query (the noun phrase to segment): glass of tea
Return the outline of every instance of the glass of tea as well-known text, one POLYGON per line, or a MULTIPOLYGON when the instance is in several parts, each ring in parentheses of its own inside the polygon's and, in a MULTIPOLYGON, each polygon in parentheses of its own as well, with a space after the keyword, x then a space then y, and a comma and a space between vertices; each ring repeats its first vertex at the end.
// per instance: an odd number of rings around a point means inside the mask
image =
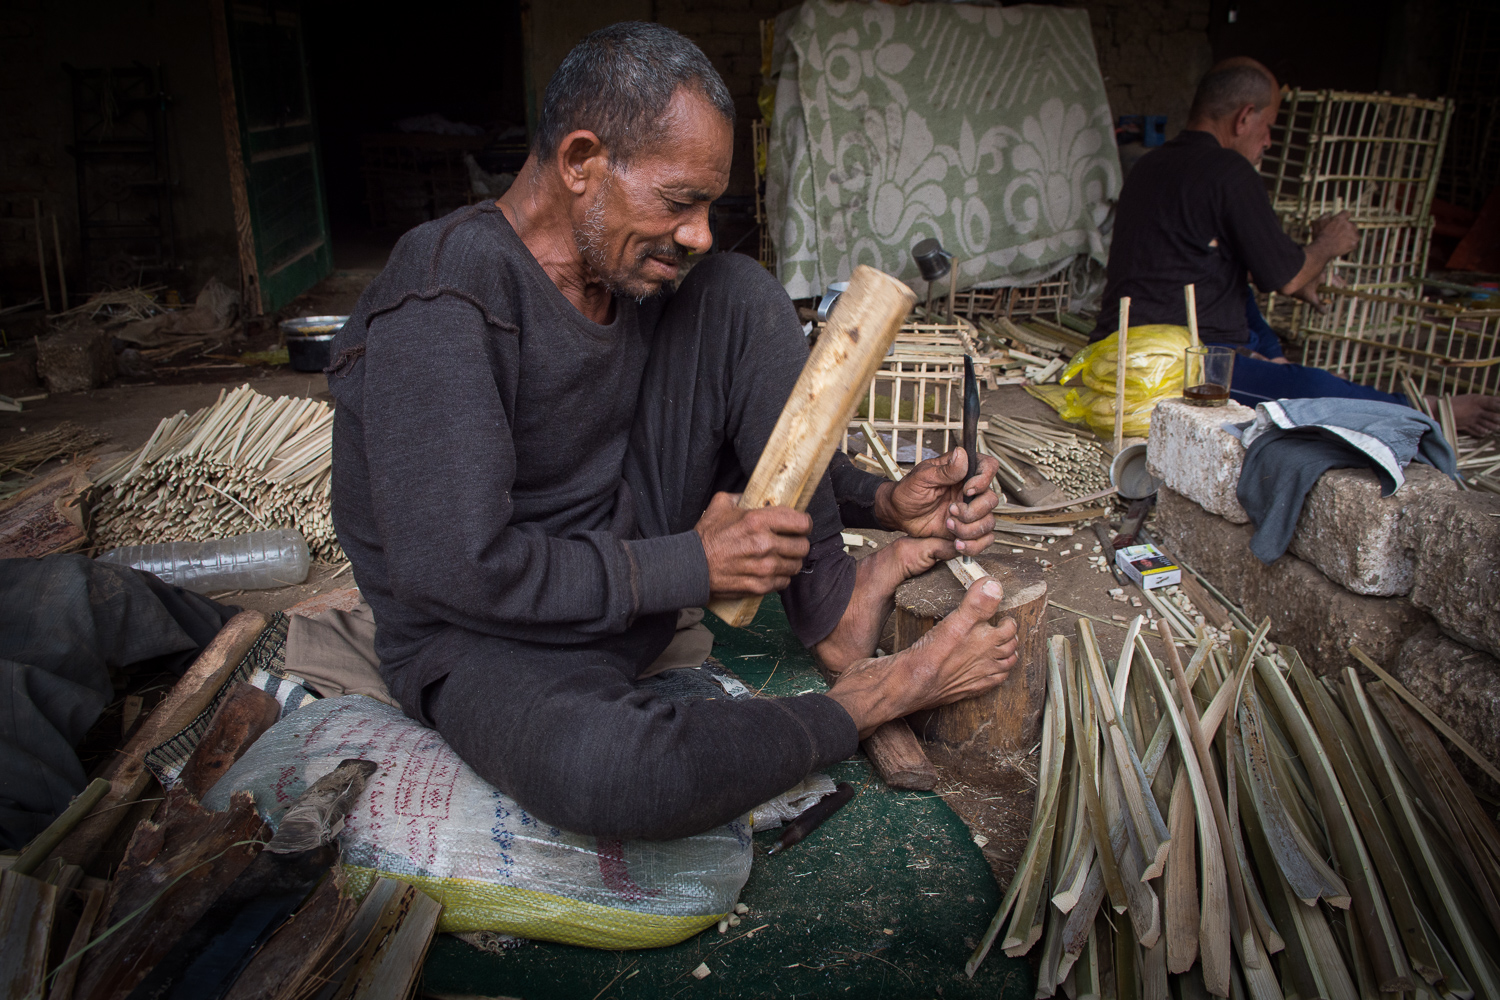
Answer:
POLYGON ((1199 345, 1186 349, 1183 397, 1189 404, 1201 406, 1223 406, 1229 402, 1231 382, 1235 353, 1233 349, 1224 346, 1199 345))

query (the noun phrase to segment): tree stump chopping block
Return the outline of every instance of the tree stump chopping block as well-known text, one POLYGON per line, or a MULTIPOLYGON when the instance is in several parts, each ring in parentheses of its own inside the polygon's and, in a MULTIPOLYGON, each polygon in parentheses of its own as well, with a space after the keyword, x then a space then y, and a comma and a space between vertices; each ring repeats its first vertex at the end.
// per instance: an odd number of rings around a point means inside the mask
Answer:
MULTIPOLYGON (((1018 633, 1018 660, 1005 681, 997 689, 911 718, 913 728, 925 739, 958 746, 982 736, 991 747, 1008 750, 1027 750, 1039 740, 1046 685, 1044 614, 1047 602, 1047 586, 1039 566, 982 555, 977 558, 983 569, 1002 584, 1005 593, 992 625, 1009 616, 1016 621, 1018 633)), ((939 620, 958 608, 966 591, 944 564, 905 582, 896 590, 895 651, 909 647, 939 620)))

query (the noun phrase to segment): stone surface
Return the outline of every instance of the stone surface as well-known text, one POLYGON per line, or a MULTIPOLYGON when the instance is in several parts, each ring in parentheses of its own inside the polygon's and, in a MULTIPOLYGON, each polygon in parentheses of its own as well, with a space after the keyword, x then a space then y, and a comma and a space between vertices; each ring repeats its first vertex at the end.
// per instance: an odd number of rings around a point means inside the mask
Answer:
POLYGON ((1236 491, 1245 451, 1238 439, 1221 428, 1224 423, 1241 423, 1254 419, 1254 411, 1233 401, 1222 407, 1196 407, 1174 398, 1160 402, 1153 413, 1148 441, 1148 468, 1172 489, 1209 511, 1240 525, 1250 520, 1237 498, 1236 491))
POLYGON ((110 335, 101 328, 90 325, 56 332, 37 341, 37 371, 51 393, 83 391, 99 387, 115 375, 115 367, 110 335))
POLYGON ((1475 491, 1425 494, 1409 503, 1400 521, 1400 542, 1412 552, 1413 568, 1412 603, 1429 612, 1447 634, 1471 646, 1500 656, 1500 495, 1475 491))
POLYGON ((1271 639, 1296 647, 1311 668, 1327 675, 1355 662, 1346 649, 1354 642, 1379 662, 1392 663, 1402 644, 1413 634, 1431 623, 1431 618, 1405 597, 1371 597, 1351 593, 1293 554, 1286 554, 1267 567, 1249 549, 1253 526, 1236 524, 1210 513, 1168 487, 1159 490, 1153 536, 1172 555, 1200 573, 1256 622, 1269 615, 1272 621, 1271 639))
POLYGON ((1392 496, 1381 498, 1379 481, 1370 469, 1336 469, 1326 472, 1306 498, 1289 550, 1352 592, 1373 596, 1400 596, 1410 591, 1413 577, 1412 553, 1398 539, 1398 524, 1404 511, 1430 493, 1457 493, 1458 487, 1451 479, 1429 466, 1414 462, 1405 469, 1406 482, 1392 496))
MULTIPOLYGON (((1492 762, 1500 762, 1500 659, 1449 638, 1434 625, 1417 632, 1403 644, 1393 666, 1387 667, 1396 678, 1492 762)), ((1458 750, 1449 749, 1456 764, 1470 781, 1478 779, 1483 773, 1458 750)))

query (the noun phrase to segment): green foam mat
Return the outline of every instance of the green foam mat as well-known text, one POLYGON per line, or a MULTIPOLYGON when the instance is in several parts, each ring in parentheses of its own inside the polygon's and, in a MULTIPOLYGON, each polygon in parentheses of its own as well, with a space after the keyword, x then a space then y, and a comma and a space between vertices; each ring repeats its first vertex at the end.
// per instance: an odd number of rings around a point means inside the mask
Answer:
MULTIPOLYGON (((962 967, 999 903, 1001 891, 963 821, 934 794, 888 789, 861 755, 828 770, 834 781, 849 781, 860 794, 805 840, 777 856, 763 857, 781 831, 756 834, 756 861, 741 899, 751 910, 724 936, 714 928, 674 946, 643 951, 611 952, 536 942, 499 954, 484 953, 445 935, 435 941, 423 973, 428 995, 593 1000, 669 997, 728 998, 856 996, 868 1000, 926 997, 1032 1000, 1035 984, 1029 963, 993 952, 971 981, 962 967), (700 981, 691 974, 704 963, 710 974, 700 981)), ((706 622, 715 634, 714 656, 756 690, 775 697, 826 690, 809 653, 791 633, 778 599, 770 597, 748 629, 732 629, 710 615, 706 622)))

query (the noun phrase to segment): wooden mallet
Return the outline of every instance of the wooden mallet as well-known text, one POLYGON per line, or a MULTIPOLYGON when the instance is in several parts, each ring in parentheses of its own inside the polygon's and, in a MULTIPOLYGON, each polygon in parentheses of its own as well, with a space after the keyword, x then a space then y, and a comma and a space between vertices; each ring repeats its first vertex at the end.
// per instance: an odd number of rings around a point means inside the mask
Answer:
MULTIPOLYGON (((781 505, 804 512, 855 410, 916 299, 906 284, 863 264, 854 270, 848 288, 840 297, 788 399, 738 504, 743 509, 781 505)), ((741 627, 751 623, 762 600, 760 596, 712 600, 707 607, 728 624, 741 627)))

